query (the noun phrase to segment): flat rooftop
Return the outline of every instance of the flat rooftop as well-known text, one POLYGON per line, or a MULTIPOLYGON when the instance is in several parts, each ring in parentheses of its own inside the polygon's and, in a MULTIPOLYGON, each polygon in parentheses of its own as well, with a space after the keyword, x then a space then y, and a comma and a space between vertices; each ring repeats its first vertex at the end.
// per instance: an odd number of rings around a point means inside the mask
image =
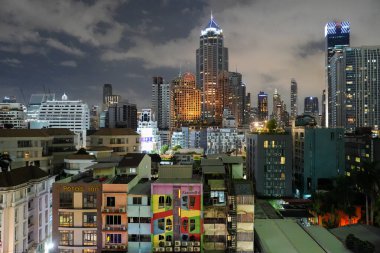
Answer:
POLYGON ((298 253, 302 252, 313 253, 326 253, 326 251, 298 224, 294 220, 280 219, 255 219, 255 230, 257 234, 258 238, 257 238, 263 251, 267 253, 298 253))

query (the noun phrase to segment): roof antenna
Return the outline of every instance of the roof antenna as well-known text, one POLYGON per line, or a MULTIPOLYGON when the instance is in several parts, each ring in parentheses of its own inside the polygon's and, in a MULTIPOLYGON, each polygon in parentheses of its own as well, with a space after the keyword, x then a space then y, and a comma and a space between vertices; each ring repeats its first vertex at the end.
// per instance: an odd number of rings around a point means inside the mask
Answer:
POLYGON ((210 17, 212 21, 213 19, 213 17, 212 10, 210 11, 211 13, 210 17))
POLYGON ((182 63, 180 63, 179 70, 179 77, 181 77, 182 73, 182 63))

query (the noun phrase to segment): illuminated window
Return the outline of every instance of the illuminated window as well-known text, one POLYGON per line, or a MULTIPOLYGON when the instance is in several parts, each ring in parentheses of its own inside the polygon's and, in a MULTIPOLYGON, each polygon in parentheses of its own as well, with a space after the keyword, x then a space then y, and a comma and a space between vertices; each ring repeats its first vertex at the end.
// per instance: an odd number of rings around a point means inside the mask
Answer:
POLYGON ((366 152, 365 157, 369 158, 369 154, 367 153, 366 152))
POLYGON ((59 212, 59 226, 64 227, 72 227, 73 225, 73 213, 71 212, 59 212))
POLYGON ((281 174, 281 180, 285 180, 285 173, 283 171, 281 174))
POLYGON ((347 160, 350 160, 350 156, 348 154, 347 156, 347 160))
POLYGON ((83 231, 83 245, 96 245, 97 241, 97 232, 96 230, 94 231, 83 231))
POLYGON ((193 232, 195 229, 195 219, 190 219, 190 232, 193 232))
POLYGON ((360 163, 360 157, 356 157, 355 160, 356 162, 360 163))
POLYGON ((74 241, 74 231, 70 230, 72 231, 61 230, 60 232, 59 230, 60 236, 59 246, 60 245, 65 246, 69 246, 73 245, 74 241))
POLYGON ((272 147, 274 148, 276 143, 274 142, 276 141, 272 141, 272 147))
POLYGON ((266 141, 268 140, 264 141, 264 148, 268 148, 269 144, 268 146, 268 141, 266 141))
POLYGON ((285 164, 285 159, 286 161, 285 157, 282 156, 280 162, 280 164, 283 164, 281 165, 285 164))

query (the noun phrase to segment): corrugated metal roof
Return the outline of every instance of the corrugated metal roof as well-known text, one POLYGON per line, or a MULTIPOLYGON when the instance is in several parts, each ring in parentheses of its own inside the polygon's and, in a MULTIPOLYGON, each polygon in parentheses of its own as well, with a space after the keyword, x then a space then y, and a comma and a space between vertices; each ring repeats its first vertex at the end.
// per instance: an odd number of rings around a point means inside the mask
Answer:
POLYGON ((208 180, 208 182, 209 185, 211 190, 226 190, 225 181, 223 180, 217 180, 212 179, 208 180))
POLYGON ((217 166, 202 166, 202 173, 205 174, 225 174, 225 170, 224 166, 220 166, 221 165, 217 166))
POLYGON ((140 135, 133 130, 134 129, 126 128, 103 128, 99 130, 92 134, 94 136, 115 136, 132 135, 140 135))

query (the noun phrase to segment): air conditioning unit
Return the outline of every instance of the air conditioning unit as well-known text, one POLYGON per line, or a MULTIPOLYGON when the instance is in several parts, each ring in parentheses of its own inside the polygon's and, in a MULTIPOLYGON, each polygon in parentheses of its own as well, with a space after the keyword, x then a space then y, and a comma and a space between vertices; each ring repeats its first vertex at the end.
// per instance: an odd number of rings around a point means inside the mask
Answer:
POLYGON ((165 252, 165 248, 164 247, 160 247, 159 250, 159 252, 165 252))
POLYGON ((171 247, 166 247, 166 252, 173 252, 173 248, 171 247))
POLYGON ((111 227, 107 226, 106 225, 106 230, 111 230, 111 227))
POLYGON ((199 247, 200 246, 200 242, 194 242, 194 246, 198 246, 199 247))
POLYGON ((174 247, 174 251, 177 252, 181 252, 181 248, 179 247, 174 247))
POLYGON ((108 213, 109 211, 109 209, 105 208, 107 209, 103 209, 105 210, 103 211, 108 213))
POLYGON ((188 246, 188 242, 182 242, 182 246, 188 247, 186 246, 188 246))
POLYGON ((118 249, 119 246, 117 245, 113 245, 113 249, 118 249))
POLYGON ((186 247, 182 247, 181 250, 181 252, 188 252, 186 247))
POLYGON ((194 242, 188 242, 188 246, 194 246, 194 242))
POLYGON ((122 245, 121 248, 123 249, 127 249, 127 246, 126 245, 122 245))
POLYGON ((125 208, 119 208, 119 212, 122 213, 126 212, 125 211, 125 208))
POLYGON ((169 246, 169 247, 173 244, 170 242, 165 242, 165 246, 169 246))
POLYGON ((191 246, 187 248, 189 252, 193 252, 193 247, 191 246))
POLYGON ((154 250, 154 252, 160 252, 160 248, 159 247, 155 247, 154 250))
POLYGON ((179 241, 175 241, 175 246, 177 247, 181 246, 181 242, 179 241))
POLYGON ((194 252, 200 252, 200 247, 194 247, 194 252))

